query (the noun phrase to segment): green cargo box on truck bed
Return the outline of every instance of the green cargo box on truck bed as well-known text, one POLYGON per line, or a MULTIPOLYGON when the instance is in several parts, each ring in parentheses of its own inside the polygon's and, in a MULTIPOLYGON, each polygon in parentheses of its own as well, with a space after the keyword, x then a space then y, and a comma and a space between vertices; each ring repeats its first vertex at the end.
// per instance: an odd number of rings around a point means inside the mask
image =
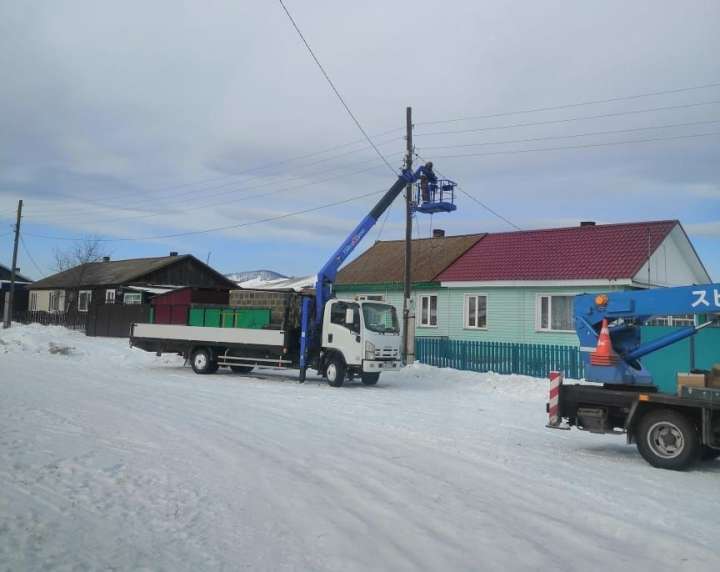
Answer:
POLYGON ((266 328, 270 323, 271 310, 266 308, 208 308, 196 307, 190 309, 189 316, 188 325, 192 326, 211 327, 234 328, 261 329, 266 328))

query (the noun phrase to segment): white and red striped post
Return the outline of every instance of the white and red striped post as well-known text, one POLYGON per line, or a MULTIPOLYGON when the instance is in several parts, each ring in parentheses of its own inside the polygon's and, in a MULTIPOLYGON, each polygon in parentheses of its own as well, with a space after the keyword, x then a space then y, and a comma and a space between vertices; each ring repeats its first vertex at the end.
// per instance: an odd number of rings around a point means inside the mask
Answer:
POLYGON ((563 380, 563 373, 556 371, 549 372, 550 385, 549 394, 548 413, 549 417, 548 422, 548 427, 557 427, 560 425, 559 408, 559 395, 563 380))

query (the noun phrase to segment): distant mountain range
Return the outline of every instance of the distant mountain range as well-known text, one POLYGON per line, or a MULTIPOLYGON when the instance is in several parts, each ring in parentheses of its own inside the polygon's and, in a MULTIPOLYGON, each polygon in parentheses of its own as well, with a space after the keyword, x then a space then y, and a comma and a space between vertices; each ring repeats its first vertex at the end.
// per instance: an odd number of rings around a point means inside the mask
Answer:
POLYGON ((229 279, 235 282, 247 282, 252 280, 265 281, 270 281, 288 278, 287 276, 271 270, 262 269, 260 270, 246 271, 227 274, 225 276, 229 279))

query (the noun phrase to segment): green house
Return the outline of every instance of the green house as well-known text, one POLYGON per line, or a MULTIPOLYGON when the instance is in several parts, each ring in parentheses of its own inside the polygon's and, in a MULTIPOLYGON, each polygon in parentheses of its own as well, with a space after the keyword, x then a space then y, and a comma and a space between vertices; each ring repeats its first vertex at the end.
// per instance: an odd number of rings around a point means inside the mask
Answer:
MULTIPOLYGON (((710 277, 678 220, 602 225, 583 223, 576 227, 428 238, 412 241, 412 299, 415 317, 415 337, 547 345, 578 346, 573 324, 573 297, 580 293, 667 286, 710 282, 710 277)), ((339 297, 383 300, 403 308, 404 241, 387 241, 377 243, 339 272, 336 290, 339 297)), ((667 318, 682 321, 682 317, 667 318)))

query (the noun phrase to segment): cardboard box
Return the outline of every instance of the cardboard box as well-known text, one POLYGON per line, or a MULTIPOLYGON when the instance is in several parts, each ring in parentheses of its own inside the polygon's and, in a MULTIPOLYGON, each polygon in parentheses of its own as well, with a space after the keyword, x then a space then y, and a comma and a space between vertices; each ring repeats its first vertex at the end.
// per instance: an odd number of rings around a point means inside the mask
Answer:
POLYGON ((720 364, 715 364, 712 369, 707 381, 707 387, 716 388, 720 388, 720 364))
POLYGON ((707 376, 703 374, 677 373, 677 382, 678 396, 682 391, 682 387, 698 387, 703 388, 707 386, 707 376))

